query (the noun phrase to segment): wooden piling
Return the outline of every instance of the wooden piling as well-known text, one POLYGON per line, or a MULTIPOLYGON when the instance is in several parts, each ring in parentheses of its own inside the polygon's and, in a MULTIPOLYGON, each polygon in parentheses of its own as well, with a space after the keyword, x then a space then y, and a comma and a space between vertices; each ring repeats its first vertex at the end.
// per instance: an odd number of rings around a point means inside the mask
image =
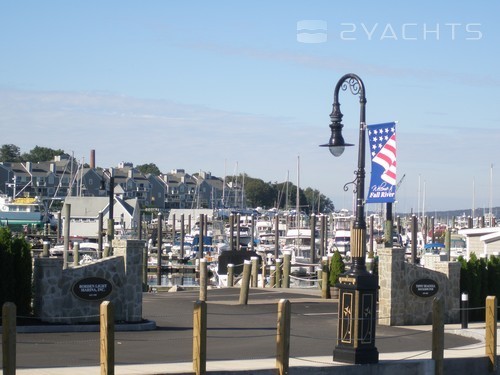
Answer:
POLYGON ((258 262, 259 258, 257 257, 251 257, 251 287, 258 287, 258 262))
POLYGON ((207 261, 205 258, 201 258, 203 259, 200 259, 200 281, 199 300, 202 301, 207 301, 207 281, 208 277, 207 268, 207 261))
POLYGON ((251 266, 251 262, 245 259, 244 263, 243 276, 241 284, 239 303, 241 305, 245 305, 248 303, 249 287, 250 282, 251 266))
POLYGON ((102 258, 103 248, 103 212, 99 210, 98 217, 98 235, 97 242, 97 255, 99 259, 102 258))
POLYGON ((331 294, 329 282, 330 271, 329 268, 328 258, 329 257, 326 256, 322 257, 322 274, 321 272, 322 278, 322 299, 329 299, 331 298, 331 294))
POLYGON ((229 287, 233 287, 234 285, 234 264, 228 264, 227 267, 227 286, 229 287))
POLYGON ((316 238, 316 215, 313 213, 311 216, 310 222, 311 234, 311 253, 310 255, 311 263, 315 264, 316 262, 316 244, 315 246, 316 238))
POLYGON ((270 266, 270 287, 272 288, 276 288, 276 266, 270 266))
POLYGON ((282 287, 284 288, 288 288, 290 287, 290 283, 291 263, 291 253, 287 251, 285 253, 284 251, 283 264, 283 274, 282 287))
POLYGON ((275 280, 275 287, 277 288, 281 288, 282 284, 282 259, 278 258, 276 260, 275 280))
POLYGON ((206 349, 207 343, 207 309, 206 302, 202 301, 196 301, 194 305, 193 322, 193 370, 196 375, 201 375, 206 374, 206 367, 207 353, 206 349))
POLYGON ((70 240, 69 242, 70 232, 70 224, 71 208, 71 204, 65 203, 64 206, 64 239, 63 260, 63 269, 66 269, 68 266, 68 258, 69 246, 70 240))
POLYGON ((488 359, 489 363, 489 371, 493 372, 497 371, 498 362, 497 355, 497 300, 495 296, 488 296, 486 299, 486 315, 485 319, 486 327, 486 355, 488 359))
POLYGON ((280 375, 285 375, 289 373, 289 363, 290 341, 290 332, 291 310, 291 305, 289 301, 285 299, 280 299, 278 306, 277 333, 276 344, 276 372, 280 375))
POLYGON ((162 257, 162 216, 163 216, 161 212, 159 212, 157 218, 158 222, 157 223, 157 267, 156 271, 157 277, 157 285, 161 285, 161 279, 162 257))
POLYGON ((79 243, 77 242, 76 241, 73 245, 73 265, 74 267, 79 265, 79 243))
POLYGON ((262 261, 261 270, 262 288, 265 288, 266 286, 266 268, 267 266, 265 260, 262 261))
POLYGON ((184 253, 184 247, 185 235, 185 231, 184 214, 181 214, 180 219, 180 257, 183 258, 184 258, 185 254, 184 253))
POLYGON ((115 354, 114 345, 114 311, 113 304, 109 301, 103 301, 100 306, 100 361, 101 375, 114 375, 115 354))
POLYGON ((444 303, 442 299, 436 297, 433 301, 432 326, 432 358, 434 361, 435 366, 435 370, 434 374, 439 375, 444 375, 444 303))

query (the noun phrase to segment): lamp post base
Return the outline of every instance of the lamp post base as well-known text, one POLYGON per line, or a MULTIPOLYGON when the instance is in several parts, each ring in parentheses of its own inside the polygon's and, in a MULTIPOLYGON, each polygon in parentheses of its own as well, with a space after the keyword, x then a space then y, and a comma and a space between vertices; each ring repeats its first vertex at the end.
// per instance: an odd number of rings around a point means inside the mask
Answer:
POLYGON ((357 349, 342 347, 335 347, 333 354, 333 360, 336 362, 341 362, 353 364, 375 364, 379 362, 379 351, 375 348, 367 349, 365 348, 361 349, 357 349))
POLYGON ((378 363, 379 355, 375 345, 376 311, 377 300, 378 278, 365 270, 343 275, 339 279, 339 302, 337 338, 337 342, 333 354, 334 361, 356 364, 363 364, 378 363))

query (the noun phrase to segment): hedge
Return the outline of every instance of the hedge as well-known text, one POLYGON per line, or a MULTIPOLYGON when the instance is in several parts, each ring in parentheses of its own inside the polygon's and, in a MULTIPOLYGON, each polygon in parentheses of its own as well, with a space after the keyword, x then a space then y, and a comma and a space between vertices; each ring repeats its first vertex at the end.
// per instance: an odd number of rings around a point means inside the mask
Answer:
POLYGON ((17 308, 17 314, 28 316, 31 312, 32 286, 32 264, 31 247, 24 237, 13 236, 9 228, 0 228, 0 279, 1 283, 0 292, 0 304, 2 307, 5 302, 14 302, 17 308))

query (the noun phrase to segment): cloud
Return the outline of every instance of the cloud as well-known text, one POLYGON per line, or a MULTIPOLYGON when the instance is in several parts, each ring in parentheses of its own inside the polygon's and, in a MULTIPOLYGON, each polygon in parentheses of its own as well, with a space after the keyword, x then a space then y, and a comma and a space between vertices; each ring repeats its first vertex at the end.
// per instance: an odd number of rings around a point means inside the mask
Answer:
POLYGON ((193 44, 187 45, 187 48, 210 51, 219 54, 235 56, 240 56, 253 59, 282 62, 299 65, 304 67, 332 71, 359 71, 371 76, 386 77, 393 79, 404 78, 410 78, 419 82, 431 82, 437 80, 474 87, 500 87, 500 79, 487 74, 453 72, 448 69, 428 69, 390 66, 386 63, 382 64, 366 63, 344 57, 346 55, 335 55, 331 57, 317 56, 305 53, 294 52, 285 50, 267 50, 244 47, 234 47, 212 43, 205 43, 203 44, 193 44))

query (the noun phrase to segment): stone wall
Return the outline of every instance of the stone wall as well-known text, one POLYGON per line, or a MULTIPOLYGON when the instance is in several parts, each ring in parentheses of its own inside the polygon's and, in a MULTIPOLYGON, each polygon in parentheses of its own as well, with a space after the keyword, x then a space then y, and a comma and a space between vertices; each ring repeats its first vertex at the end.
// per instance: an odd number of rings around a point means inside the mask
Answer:
POLYGON ((445 323, 455 323, 459 321, 460 286, 460 264, 456 262, 443 262, 439 261, 429 262, 432 269, 410 264, 405 261, 404 249, 394 248, 379 249, 379 283, 380 287, 379 296, 379 324, 392 326, 401 325, 419 325, 432 323, 432 305, 435 297, 444 298, 445 323), (411 292, 411 287, 414 282, 421 279, 430 279, 436 281, 438 285, 438 291, 436 295, 429 297, 420 297, 411 292))
POLYGON ((145 245, 144 241, 134 240, 113 240, 113 246, 114 256, 102 259, 92 263, 65 269, 63 271, 63 260, 59 258, 35 258, 34 269, 34 312, 42 321, 52 323, 69 323, 67 324, 94 322, 99 322, 99 306, 105 300, 111 301, 114 305, 115 315, 115 322, 138 322, 142 320, 142 253, 145 245), (106 280, 112 285, 110 294, 100 300, 90 300, 82 298, 76 295, 73 290, 75 283, 88 278, 97 278, 106 280))

